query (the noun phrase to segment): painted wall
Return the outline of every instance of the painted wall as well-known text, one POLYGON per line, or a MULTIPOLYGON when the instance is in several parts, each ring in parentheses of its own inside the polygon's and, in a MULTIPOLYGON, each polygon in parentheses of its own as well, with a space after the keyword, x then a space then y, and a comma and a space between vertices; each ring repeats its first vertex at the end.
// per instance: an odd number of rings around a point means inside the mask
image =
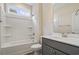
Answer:
POLYGON ((43 15, 42 19, 43 25, 42 23, 43 28, 42 26, 43 34, 44 35, 51 35, 53 32, 53 23, 52 25, 53 21, 53 15, 54 17, 53 8, 53 4, 49 3, 51 4, 47 3, 44 3, 46 4, 42 4, 42 17, 43 15))
POLYGON ((40 38, 41 34, 41 26, 42 24, 41 19, 42 21, 41 16, 41 11, 42 13, 41 8, 41 4, 39 4, 35 3, 37 4, 32 4, 33 8, 32 12, 33 10, 34 20, 35 18, 34 22, 34 26, 35 36, 35 40, 33 41, 38 42, 40 42, 38 41, 42 38, 40 38))
POLYGON ((53 21, 53 15, 54 17, 53 13, 54 15, 53 10, 53 4, 48 3, 45 3, 41 4, 33 4, 33 13, 35 17, 36 20, 35 23, 36 21, 35 26, 35 35, 36 33, 35 37, 36 41, 37 41, 41 40, 41 36, 44 35, 52 35, 53 31, 53 23, 52 25, 53 21))

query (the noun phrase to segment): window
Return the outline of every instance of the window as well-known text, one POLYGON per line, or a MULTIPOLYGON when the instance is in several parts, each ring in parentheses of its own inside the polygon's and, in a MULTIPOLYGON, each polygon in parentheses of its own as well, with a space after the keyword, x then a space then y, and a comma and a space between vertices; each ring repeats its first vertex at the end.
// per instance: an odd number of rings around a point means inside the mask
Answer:
POLYGON ((23 16, 31 16, 32 11, 32 7, 31 6, 27 4, 17 3, 18 4, 14 3, 9 3, 11 4, 7 4, 8 13, 11 14, 13 14, 23 16))

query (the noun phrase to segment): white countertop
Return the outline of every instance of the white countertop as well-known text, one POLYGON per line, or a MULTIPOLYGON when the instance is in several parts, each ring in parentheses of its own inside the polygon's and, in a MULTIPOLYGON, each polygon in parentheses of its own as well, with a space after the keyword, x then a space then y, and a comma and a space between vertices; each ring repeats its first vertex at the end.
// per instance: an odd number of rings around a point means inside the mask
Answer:
POLYGON ((78 38, 72 37, 55 37, 51 35, 46 35, 41 37, 47 38, 51 40, 53 40, 65 43, 70 44, 76 46, 78 46, 79 48, 79 38, 77 37, 78 38))

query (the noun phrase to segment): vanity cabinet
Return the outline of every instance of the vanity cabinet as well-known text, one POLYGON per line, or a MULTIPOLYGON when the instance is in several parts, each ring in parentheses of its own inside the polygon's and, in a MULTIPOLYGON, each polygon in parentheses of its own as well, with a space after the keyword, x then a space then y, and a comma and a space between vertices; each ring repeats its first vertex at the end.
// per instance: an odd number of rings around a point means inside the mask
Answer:
POLYGON ((43 44, 43 54, 46 55, 54 55, 55 53, 54 49, 45 44, 43 44))
POLYGON ((78 55, 79 53, 79 47, 77 46, 72 45, 68 44, 62 42, 56 41, 52 39, 44 38, 43 36, 42 43, 43 41, 42 45, 43 43, 42 49, 43 47, 42 51, 43 55, 78 55))
POLYGON ((43 44, 43 55, 62 55, 65 54, 61 52, 45 44, 43 44))

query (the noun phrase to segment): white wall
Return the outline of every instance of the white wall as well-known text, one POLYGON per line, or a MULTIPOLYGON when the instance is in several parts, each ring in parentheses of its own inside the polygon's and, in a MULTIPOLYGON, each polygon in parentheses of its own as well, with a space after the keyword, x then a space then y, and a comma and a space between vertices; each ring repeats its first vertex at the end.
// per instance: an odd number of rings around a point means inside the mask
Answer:
POLYGON ((43 24, 43 35, 51 35, 53 32, 53 23, 52 25, 53 21, 53 15, 54 17, 53 12, 53 4, 49 3, 44 3, 46 4, 42 4, 42 11, 43 15, 42 13, 43 18, 42 16, 43 24))
POLYGON ((41 30, 41 4, 33 4, 33 14, 35 17, 35 21, 34 25, 35 31, 34 29, 35 33, 35 40, 33 41, 38 42, 40 40, 41 30))

